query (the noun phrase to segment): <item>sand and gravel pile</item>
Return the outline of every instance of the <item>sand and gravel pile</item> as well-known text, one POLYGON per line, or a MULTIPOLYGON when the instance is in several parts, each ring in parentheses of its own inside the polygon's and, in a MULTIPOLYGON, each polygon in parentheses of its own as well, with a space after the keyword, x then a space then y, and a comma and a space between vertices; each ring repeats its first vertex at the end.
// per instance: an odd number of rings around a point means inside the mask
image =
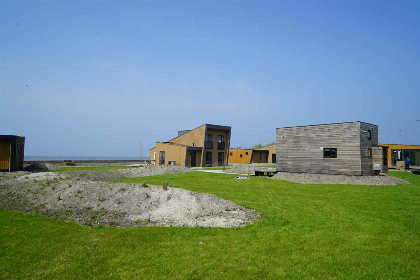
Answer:
POLYGON ((128 178, 152 176, 170 174, 174 174, 181 173, 190 172, 194 171, 186 167, 176 166, 158 166, 147 165, 143 166, 130 168, 109 170, 77 170, 65 172, 62 173, 70 176, 90 180, 107 180, 128 178))
POLYGON ((394 177, 386 175, 370 176, 358 176, 336 175, 319 174, 299 173, 279 172, 270 178, 276 179, 298 183, 307 184, 341 184, 364 185, 395 185, 410 184, 410 182, 394 177))
POLYGON ((224 228, 241 227, 253 222, 260 218, 254 211, 213 195, 194 192, 178 188, 167 187, 138 184, 116 183, 86 180, 79 177, 74 177, 63 174, 47 172, 43 173, 29 173, 22 172, 0 179, 0 208, 35 214, 78 222, 80 224, 94 227, 99 225, 112 226, 158 226, 197 227, 220 227, 224 228))

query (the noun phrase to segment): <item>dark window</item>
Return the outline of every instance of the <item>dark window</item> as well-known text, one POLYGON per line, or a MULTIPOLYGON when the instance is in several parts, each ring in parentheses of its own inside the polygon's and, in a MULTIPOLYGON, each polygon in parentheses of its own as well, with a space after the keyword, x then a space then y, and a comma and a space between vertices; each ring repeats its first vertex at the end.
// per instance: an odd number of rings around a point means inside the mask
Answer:
POLYGON ((218 155, 218 166, 224 166, 224 152, 219 152, 218 155))
POLYGON ((205 144, 205 148, 208 149, 213 149, 213 135, 209 134, 206 134, 205 144))
POLYGON ((367 133, 368 133, 368 140, 371 140, 371 130, 369 129, 367 133))
POLYGON ((218 135, 218 150, 224 150, 225 148, 224 136, 222 135, 218 135))
POLYGON ((248 152, 245 152, 245 155, 248 155, 248 152))
POLYGON ((263 160, 262 159, 262 152, 260 152, 260 162, 261 164, 263 160))
POLYGON ((165 153, 164 151, 160 151, 159 156, 159 165, 164 165, 165 163, 165 153))
POLYGON ((272 163, 276 163, 276 154, 272 154, 272 163))
POLYGON ((242 154, 240 154, 240 158, 242 158, 242 154))
POLYGON ((372 155, 372 150, 370 147, 368 150, 368 157, 370 157, 371 159, 372 155))
POLYGON ((234 153, 230 152, 230 156, 234 155, 232 154, 234 153))
POLYGON ((324 148, 324 158, 337 158, 337 149, 335 148, 324 148))
POLYGON ((212 152, 206 152, 206 166, 210 166, 211 168, 212 164, 212 152))

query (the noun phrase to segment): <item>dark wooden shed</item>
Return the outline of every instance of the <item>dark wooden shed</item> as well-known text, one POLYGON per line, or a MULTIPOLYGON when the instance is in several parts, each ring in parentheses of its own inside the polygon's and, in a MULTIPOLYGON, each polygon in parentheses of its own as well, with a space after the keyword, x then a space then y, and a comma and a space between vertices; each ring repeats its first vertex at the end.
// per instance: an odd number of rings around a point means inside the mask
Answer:
POLYGON ((18 136, 14 135, 0 135, 0 171, 13 171, 23 169, 24 159, 24 155, 25 137, 18 136))

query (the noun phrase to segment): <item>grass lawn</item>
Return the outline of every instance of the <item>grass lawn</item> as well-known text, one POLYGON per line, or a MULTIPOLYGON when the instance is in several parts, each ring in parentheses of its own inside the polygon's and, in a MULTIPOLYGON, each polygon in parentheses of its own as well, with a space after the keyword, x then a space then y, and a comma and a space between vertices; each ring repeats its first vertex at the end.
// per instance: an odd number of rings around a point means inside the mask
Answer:
POLYGON ((114 170, 119 169, 134 168, 138 168, 135 166, 68 166, 64 167, 61 167, 55 170, 52 171, 55 172, 72 171, 79 170, 114 170))
POLYGON ((276 165, 263 165, 261 166, 258 167, 267 168, 276 168, 276 165))
MULTIPOLYGON (((198 168, 195 170, 223 170, 223 168, 224 167, 211 168, 213 167, 206 167, 202 168, 198 168)), ((227 170, 232 169, 229 167, 225 167, 224 169, 227 170)))
POLYGON ((178 228, 85 228, 72 223, 0 210, 0 279, 56 278, 61 279, 163 279, 305 279, 309 278, 370 279, 420 279, 420 180, 418 175, 395 171, 390 174, 412 181, 415 185, 394 186, 305 185, 258 177, 247 180, 235 180, 233 175, 197 172, 130 179, 126 182, 157 184, 167 181, 172 186, 202 192, 208 192, 258 211, 264 218, 253 225, 237 229, 178 228))

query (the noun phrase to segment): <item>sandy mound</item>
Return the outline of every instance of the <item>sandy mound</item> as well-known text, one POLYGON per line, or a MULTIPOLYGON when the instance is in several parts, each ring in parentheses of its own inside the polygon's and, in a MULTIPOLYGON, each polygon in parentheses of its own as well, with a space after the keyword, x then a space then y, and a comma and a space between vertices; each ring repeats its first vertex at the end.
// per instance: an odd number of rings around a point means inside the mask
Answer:
POLYGON ((182 189, 169 187, 165 190, 162 186, 147 186, 139 184, 113 183, 83 180, 79 178, 64 177, 55 173, 36 173, 34 174, 24 174, 16 179, 12 178, 5 179, 0 181, 0 207, 30 213, 34 213, 69 220, 76 221, 80 224, 91 226, 105 225, 110 226, 127 226, 131 225, 146 226, 212 227, 241 227, 260 218, 253 210, 249 210, 230 201, 224 200, 213 195, 193 192, 182 189))
POLYGON ((372 176, 357 176, 335 175, 320 174, 298 173, 280 172, 271 177, 272 179, 276 179, 288 181, 297 183, 312 184, 341 184, 364 185, 395 185, 410 184, 410 182, 405 181, 401 179, 386 175, 372 176))
POLYGON ((147 166, 128 168, 124 169, 108 170, 79 170, 64 172, 63 173, 73 177, 77 177, 82 179, 91 180, 107 180, 128 178, 137 177, 141 177, 161 175, 168 174, 174 174, 187 172, 191 172, 191 169, 179 166, 157 166, 145 165, 147 166))

